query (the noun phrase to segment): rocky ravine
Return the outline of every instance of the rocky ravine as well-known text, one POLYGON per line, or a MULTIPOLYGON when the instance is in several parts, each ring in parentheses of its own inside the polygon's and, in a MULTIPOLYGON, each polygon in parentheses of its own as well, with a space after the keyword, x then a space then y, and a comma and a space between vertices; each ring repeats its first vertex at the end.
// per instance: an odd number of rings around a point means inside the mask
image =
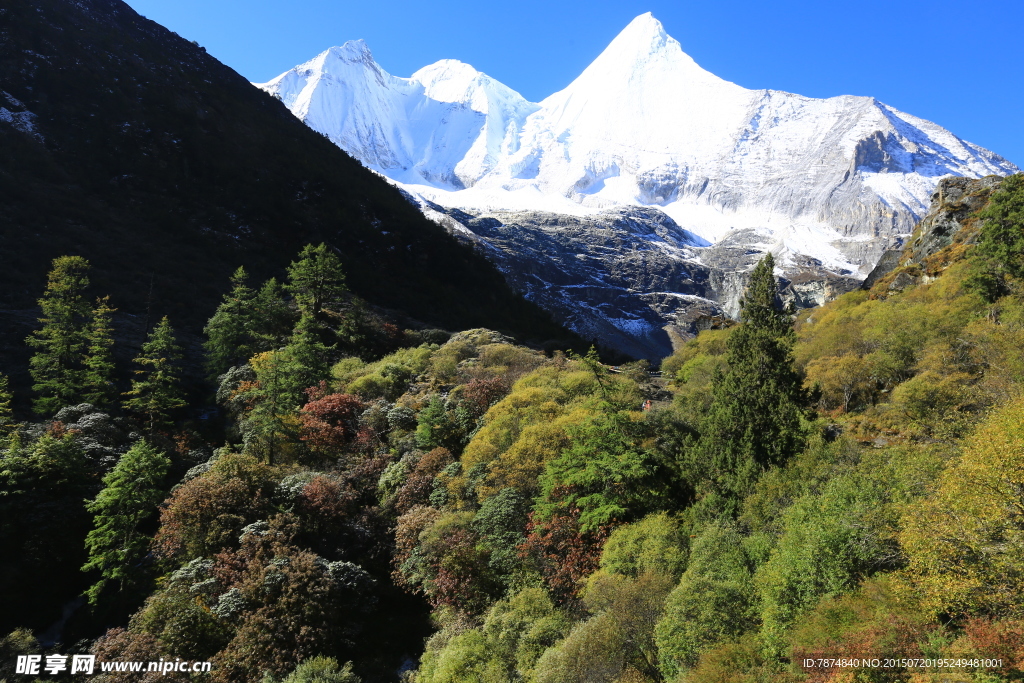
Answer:
MULTIPOLYGON (((752 230, 737 230, 712 245, 682 228, 660 210, 650 207, 622 207, 586 217, 550 213, 497 211, 470 213, 429 203, 423 210, 453 233, 475 244, 504 272, 511 285, 581 335, 637 357, 659 359, 671 354, 673 347, 723 317, 736 317, 750 268, 773 247, 770 237, 752 230)), ((780 276, 781 297, 799 308, 815 306, 860 285, 860 279, 852 274, 838 275, 823 268, 821 263, 807 257, 780 276)))

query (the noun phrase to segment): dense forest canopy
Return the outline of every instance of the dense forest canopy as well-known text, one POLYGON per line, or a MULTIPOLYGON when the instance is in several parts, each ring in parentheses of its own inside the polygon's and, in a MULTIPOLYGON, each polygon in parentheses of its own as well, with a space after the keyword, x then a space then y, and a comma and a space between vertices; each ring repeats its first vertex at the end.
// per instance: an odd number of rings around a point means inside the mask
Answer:
POLYGON ((283 280, 252 280, 243 268, 222 277, 226 293, 205 327, 206 367, 222 418, 195 419, 182 392, 178 343, 171 319, 154 323, 128 374, 115 372, 108 321, 116 300, 87 295, 89 262, 74 255, 54 260, 36 331, 29 337, 36 417, 13 413, 7 378, 0 378, 2 596, 0 666, 8 677, 18 655, 92 653, 101 661, 184 659, 212 662, 209 674, 103 672, 102 680, 331 681, 414 681, 418 683, 698 683, 756 681, 992 681, 1024 678, 1024 403, 1019 392, 1024 378, 1024 177, 1005 179, 954 242, 922 263, 907 261, 872 286, 796 316, 781 307, 770 255, 754 270, 737 323, 701 333, 651 373, 645 362, 608 367, 597 355, 534 350, 492 330, 401 329, 349 291, 343 262, 325 245, 308 245, 295 256, 283 280))

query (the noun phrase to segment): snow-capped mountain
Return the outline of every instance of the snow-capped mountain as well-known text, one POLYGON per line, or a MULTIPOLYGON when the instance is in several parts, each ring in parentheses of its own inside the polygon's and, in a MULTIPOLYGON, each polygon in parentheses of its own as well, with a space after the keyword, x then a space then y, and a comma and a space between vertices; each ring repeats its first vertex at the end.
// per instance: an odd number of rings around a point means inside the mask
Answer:
MULTIPOLYGON (((466 210, 472 217, 498 211, 596 217, 631 206, 655 207, 698 238, 693 247, 747 238, 753 251, 772 251, 785 274, 809 267, 856 279, 867 274, 883 251, 899 243, 927 211, 931 195, 942 176, 1004 175, 1018 170, 1006 160, 930 122, 896 110, 872 98, 848 96, 818 99, 772 90, 749 90, 719 78, 698 66, 650 13, 635 18, 570 86, 536 104, 468 65, 447 59, 400 79, 380 69, 362 40, 331 49, 260 87, 280 98, 294 114, 370 167, 394 180, 419 199, 430 216, 430 205, 466 210)), ((699 247, 677 258, 702 264, 699 247)), ((720 301, 728 312, 736 302, 720 301)))
POLYGON ((400 181, 429 184, 444 188, 462 188, 465 182, 489 174, 511 151, 518 138, 518 128, 528 115, 539 109, 511 89, 457 60, 443 60, 421 69, 409 78, 394 77, 378 67, 364 41, 358 40, 334 47, 260 87, 280 97, 294 114, 371 168, 400 181))

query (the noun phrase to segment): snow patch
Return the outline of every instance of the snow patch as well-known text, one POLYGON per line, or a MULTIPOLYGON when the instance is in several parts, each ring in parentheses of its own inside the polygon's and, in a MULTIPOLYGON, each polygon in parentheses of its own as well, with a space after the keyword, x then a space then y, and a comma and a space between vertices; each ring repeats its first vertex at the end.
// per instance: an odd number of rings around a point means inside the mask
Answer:
POLYGON ((0 106, 0 122, 8 123, 21 132, 31 136, 42 142, 43 137, 36 128, 35 121, 37 117, 32 112, 26 111, 16 112, 9 110, 5 107, 0 106))

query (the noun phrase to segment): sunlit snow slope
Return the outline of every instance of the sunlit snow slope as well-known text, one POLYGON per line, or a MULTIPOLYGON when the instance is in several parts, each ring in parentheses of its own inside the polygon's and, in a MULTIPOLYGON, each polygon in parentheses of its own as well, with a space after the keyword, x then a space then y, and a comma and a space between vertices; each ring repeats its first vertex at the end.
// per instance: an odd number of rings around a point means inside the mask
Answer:
POLYGON ((572 84, 538 104, 526 102, 518 93, 465 64, 448 59, 426 67, 407 79, 390 76, 377 65, 362 40, 329 50, 260 87, 280 97, 296 115, 368 165, 439 205, 472 209, 543 210, 578 216, 621 205, 657 206, 689 230, 714 243, 732 229, 757 229, 772 236, 772 249, 785 260, 794 254, 810 254, 831 270, 868 271, 879 254, 923 215, 938 179, 945 175, 981 176, 1014 172, 1014 165, 932 123, 898 111, 870 97, 809 98, 772 90, 747 90, 701 69, 651 14, 645 14, 633 20, 572 84))

